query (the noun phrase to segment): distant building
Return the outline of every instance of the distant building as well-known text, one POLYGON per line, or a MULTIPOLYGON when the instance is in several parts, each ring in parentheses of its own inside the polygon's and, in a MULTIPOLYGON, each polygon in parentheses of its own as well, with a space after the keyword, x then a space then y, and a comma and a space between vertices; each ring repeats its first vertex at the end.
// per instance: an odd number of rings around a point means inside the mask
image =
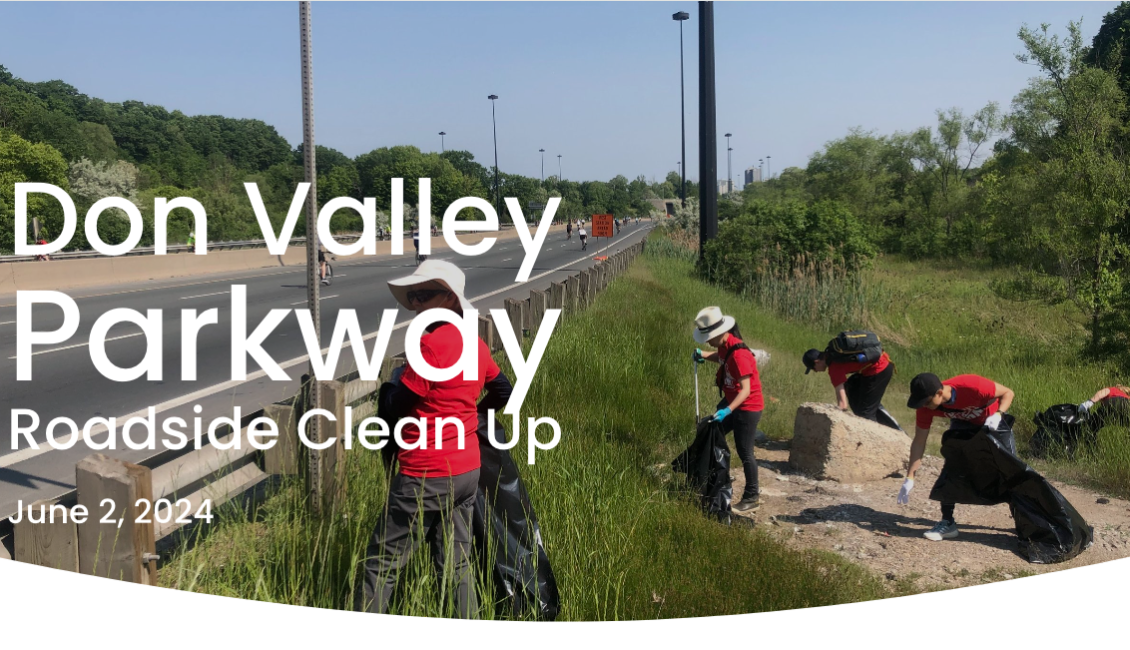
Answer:
POLYGON ((758 167, 750 167, 745 170, 745 184, 748 185, 754 183, 761 182, 761 169, 758 167))
POLYGON ((718 182, 718 191, 719 195, 731 193, 733 190, 733 186, 731 182, 726 180, 722 180, 718 182))

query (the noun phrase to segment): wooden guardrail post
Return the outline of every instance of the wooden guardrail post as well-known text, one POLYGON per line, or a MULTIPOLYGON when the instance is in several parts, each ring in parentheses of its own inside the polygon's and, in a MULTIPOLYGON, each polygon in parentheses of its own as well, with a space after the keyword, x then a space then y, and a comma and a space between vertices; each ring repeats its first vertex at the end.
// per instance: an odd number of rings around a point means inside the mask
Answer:
POLYGON ((535 337, 548 307, 548 297, 546 292, 534 289, 530 293, 529 304, 530 308, 529 312, 530 316, 529 327, 529 333, 531 338, 535 337))
POLYGON ((586 309, 591 303, 593 298, 594 282, 594 275, 592 269, 586 269, 581 272, 581 281, 579 306, 586 309))
POLYGON ((81 460, 76 466, 77 503, 85 507, 89 516, 85 523, 78 526, 78 546, 79 568, 81 573, 143 584, 156 585, 157 575, 153 508, 145 506, 153 501, 152 478, 150 469, 96 453, 81 460))
POLYGON ((566 283, 562 282, 555 282, 551 284, 548 296, 548 308, 560 309, 564 310, 566 305, 566 283))
POLYGON ((497 338, 495 334, 493 321, 488 316, 479 316, 479 336, 488 346, 491 351, 495 351, 500 347, 496 345, 497 338))
MULTIPOLYGON (((337 506, 343 502, 345 491, 345 456, 344 441, 345 385, 340 381, 322 381, 320 393, 321 401, 318 407, 333 414, 337 421, 332 422, 324 420, 321 424, 320 430, 322 441, 334 437, 336 443, 322 450, 308 449, 309 453, 315 454, 314 462, 318 464, 317 480, 319 484, 310 486, 310 492, 314 497, 314 506, 318 514, 332 514, 337 506)), ((313 480, 313 476, 308 475, 307 481, 313 480)))
POLYGON ((580 275, 575 275, 567 278, 565 284, 566 289, 564 295, 564 300, 563 307, 568 315, 574 314, 580 308, 580 275))
POLYGON ((70 516, 70 509, 63 506, 57 506, 57 499, 47 499, 34 502, 30 507, 25 505, 25 510, 20 522, 13 526, 13 559, 21 562, 76 572, 79 570, 77 528, 70 516), (42 523, 32 523, 33 513, 35 519, 42 523), (66 513, 65 522, 62 511, 65 507, 66 513), (53 513, 52 506, 56 506, 53 513))
POLYGON ((523 314, 525 305, 524 301, 509 298, 505 300, 505 310, 513 332, 519 342, 523 339, 525 326, 523 314))
POLYGON ((264 416, 273 421, 278 429, 278 437, 275 445, 263 452, 263 471, 268 474, 288 475, 292 476, 299 474, 301 454, 301 447, 297 431, 297 414, 293 404, 269 404, 264 409, 264 416))

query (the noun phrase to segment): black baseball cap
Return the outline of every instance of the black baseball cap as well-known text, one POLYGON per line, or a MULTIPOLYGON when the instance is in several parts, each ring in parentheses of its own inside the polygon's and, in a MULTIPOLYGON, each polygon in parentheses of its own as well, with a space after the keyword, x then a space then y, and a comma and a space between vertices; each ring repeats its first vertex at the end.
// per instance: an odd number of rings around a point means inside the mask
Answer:
POLYGON ((921 373, 913 378, 910 383, 910 396, 907 403, 907 407, 915 409, 922 407, 928 399, 937 393, 943 386, 941 380, 935 375, 931 373, 921 373))
POLYGON ((822 353, 816 349, 810 349, 805 352, 802 358, 804 364, 806 368, 805 374, 807 374, 815 369, 814 367, 815 361, 819 359, 822 353))

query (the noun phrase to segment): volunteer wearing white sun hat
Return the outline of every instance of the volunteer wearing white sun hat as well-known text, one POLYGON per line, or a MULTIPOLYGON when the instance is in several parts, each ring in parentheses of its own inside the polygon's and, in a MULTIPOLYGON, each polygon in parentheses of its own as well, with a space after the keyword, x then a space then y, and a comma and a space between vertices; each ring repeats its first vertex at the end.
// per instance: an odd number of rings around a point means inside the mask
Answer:
POLYGON ((751 511, 759 507, 759 493, 758 470, 754 454, 754 444, 758 426, 764 405, 755 355, 741 339, 741 334, 734 318, 723 314, 718 306, 703 308, 695 318, 694 341, 714 347, 718 351, 706 353, 696 348, 693 357, 696 363, 711 361, 721 364, 716 376, 716 383, 723 397, 713 418, 721 422, 724 430, 734 432, 735 445, 743 466, 746 483, 742 498, 734 510, 751 511))
MULTIPOLYGON (((455 585, 441 590, 451 595, 456 615, 464 619, 476 616, 478 608, 470 557, 472 545, 471 524, 479 477, 478 408, 501 410, 509 399, 512 385, 491 357, 489 347, 478 338, 478 377, 466 381, 461 373, 446 381, 428 381, 408 363, 392 390, 383 393, 380 408, 391 428, 400 417, 423 418, 433 436, 438 418, 454 418, 463 422, 464 444, 460 446, 456 426, 446 425, 442 428, 442 444, 431 443, 420 449, 412 449, 422 433, 417 425, 404 426, 402 436, 406 447, 398 452, 399 471, 391 481, 385 511, 372 536, 366 555, 362 609, 387 614, 399 573, 421 541, 419 531, 430 545, 438 580, 452 579, 455 585), (454 563, 450 571, 444 571, 445 558, 454 563), (475 404, 485 387, 487 393, 480 405, 475 404)), ((447 309, 462 315, 473 308, 464 296, 465 276, 455 265, 444 261, 424 260, 412 275, 387 282, 398 302, 418 315, 430 309, 447 309)), ((420 342, 421 355, 434 368, 452 367, 462 355, 462 335, 457 325, 439 321, 428 327, 420 342)))

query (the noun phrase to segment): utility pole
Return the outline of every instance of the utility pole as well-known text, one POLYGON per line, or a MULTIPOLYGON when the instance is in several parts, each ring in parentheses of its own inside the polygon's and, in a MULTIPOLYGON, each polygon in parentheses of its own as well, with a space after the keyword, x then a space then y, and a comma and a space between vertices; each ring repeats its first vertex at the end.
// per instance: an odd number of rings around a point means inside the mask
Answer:
POLYGON ((699 1, 699 106, 700 230, 700 259, 706 243, 717 235, 717 140, 716 115, 714 37, 714 21, 713 2, 699 1))
MULTIPOLYGON (((305 207, 306 231, 307 299, 308 309, 314 325, 315 339, 320 342, 320 280, 318 256, 316 170, 315 155, 311 36, 311 14, 310 1, 299 2, 300 16, 300 44, 303 132, 303 157, 306 182, 310 184, 305 207)), ((313 512, 320 513, 323 507, 320 450, 308 449, 308 477, 307 486, 313 512)), ((311 361, 307 373, 309 378, 307 410, 317 408, 321 403, 321 387, 311 361)), ((321 417, 313 417, 308 420, 307 432, 311 442, 321 442, 321 417)))
POLYGON ((439 132, 439 134, 441 137, 441 154, 445 152, 444 140, 444 136, 447 134, 443 131, 439 132))
POLYGON ((730 146, 730 139, 733 133, 726 133, 725 136, 727 140, 727 177, 728 181, 727 188, 727 193, 729 194, 733 192, 731 164, 731 155, 732 149, 730 146))
POLYGON ((544 171, 544 157, 545 149, 543 148, 538 150, 541 154, 541 180, 544 185, 544 178, 545 180, 544 171))
POLYGON ((684 73, 683 22, 689 19, 689 14, 686 12, 678 12, 672 15, 673 20, 678 21, 680 28, 680 83, 681 105, 681 158, 682 162, 681 169, 681 185, 680 194, 682 207, 685 209, 686 205, 686 175, 685 126, 685 94, 684 73))

